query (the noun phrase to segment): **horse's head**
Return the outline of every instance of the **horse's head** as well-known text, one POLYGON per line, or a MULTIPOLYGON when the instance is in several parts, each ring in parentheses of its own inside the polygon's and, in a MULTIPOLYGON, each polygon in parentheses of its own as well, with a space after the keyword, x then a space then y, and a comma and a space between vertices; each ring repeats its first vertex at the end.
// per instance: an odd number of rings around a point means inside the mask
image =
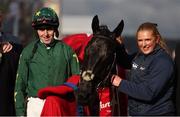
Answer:
POLYGON ((85 49, 84 61, 82 67, 82 75, 81 75, 84 80, 88 81, 92 80, 92 78, 90 78, 94 76, 96 81, 101 81, 107 76, 110 71, 111 67, 115 61, 116 53, 116 48, 117 44, 116 37, 118 37, 120 36, 124 26, 124 22, 122 20, 119 24, 114 30, 113 32, 110 31, 106 25, 99 25, 99 20, 97 14, 93 19, 92 24, 93 36, 92 38, 85 49), (89 75, 91 75, 91 77, 88 78, 89 75))
POLYGON ((78 98, 80 103, 85 105, 89 103, 90 102, 91 104, 92 97, 96 92, 97 87, 101 85, 101 86, 105 85, 107 86, 110 77, 116 64, 116 49, 117 43, 116 38, 120 36, 124 26, 124 24, 123 19, 116 28, 111 32, 106 25, 99 25, 99 21, 98 16, 93 17, 92 25, 93 35, 91 40, 89 42, 85 49, 84 58, 83 62, 82 67, 81 79, 79 85, 79 94, 78 98))

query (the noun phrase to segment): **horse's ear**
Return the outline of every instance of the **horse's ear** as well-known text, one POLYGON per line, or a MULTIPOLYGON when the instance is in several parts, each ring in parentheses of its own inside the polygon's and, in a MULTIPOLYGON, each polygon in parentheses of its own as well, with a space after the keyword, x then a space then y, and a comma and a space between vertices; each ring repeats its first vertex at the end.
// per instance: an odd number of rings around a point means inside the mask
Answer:
POLYGON ((114 33, 116 37, 119 37, 121 34, 123 30, 124 26, 124 21, 122 19, 118 26, 114 29, 113 33, 114 33))
POLYGON ((95 34, 98 30, 99 32, 99 20, 97 15, 96 14, 93 18, 91 26, 92 28, 93 34, 95 34))

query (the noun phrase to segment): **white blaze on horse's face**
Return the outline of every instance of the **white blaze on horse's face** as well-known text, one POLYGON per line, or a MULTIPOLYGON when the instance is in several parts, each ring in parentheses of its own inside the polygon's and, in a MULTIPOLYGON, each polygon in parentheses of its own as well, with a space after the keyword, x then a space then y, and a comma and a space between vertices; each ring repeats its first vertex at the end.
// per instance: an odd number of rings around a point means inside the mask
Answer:
POLYGON ((93 80, 94 76, 94 75, 91 70, 86 70, 88 71, 84 71, 82 74, 82 76, 83 80, 88 81, 89 81, 93 80))

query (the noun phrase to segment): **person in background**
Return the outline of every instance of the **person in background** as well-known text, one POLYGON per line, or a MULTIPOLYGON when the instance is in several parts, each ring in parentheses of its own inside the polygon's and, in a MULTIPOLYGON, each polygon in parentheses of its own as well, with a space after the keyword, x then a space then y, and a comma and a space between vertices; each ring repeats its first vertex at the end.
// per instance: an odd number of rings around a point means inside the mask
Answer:
POLYGON ((20 39, 17 37, 5 31, 4 30, 4 29, 7 25, 4 23, 5 19, 5 12, 0 6, 0 37, 4 42, 7 41, 5 42, 10 42, 18 44, 21 44, 20 39))
POLYGON ((157 24, 156 24, 148 22, 141 24, 138 29, 136 34, 138 49, 139 47, 139 51, 132 61, 132 66, 129 74, 127 80, 122 79, 120 76, 114 75, 112 77, 111 81, 113 85, 119 87, 118 90, 128 95, 128 101, 129 115, 132 116, 158 115, 162 115, 160 116, 167 115, 175 115, 175 106, 173 102, 174 86, 174 64, 172 58, 169 53, 168 49, 157 28, 157 24))
POLYGON ((45 7, 37 11, 34 15, 32 19, 32 26, 35 31, 37 39, 32 42, 25 47, 22 52, 19 62, 15 88, 15 95, 14 93, 15 100, 16 116, 40 116, 45 100, 38 98, 37 93, 39 89, 44 88, 50 86, 57 86, 62 84, 67 81, 68 78, 72 75, 78 75, 80 72, 79 67, 79 63, 76 55, 71 48, 61 41, 55 40, 59 35, 58 29, 59 25, 59 19, 57 15, 53 9, 45 7))
POLYGON ((2 40, 1 39, 0 46, 0 90, 1 94, 0 99, 0 116, 15 116, 14 99, 14 91, 16 75, 18 63, 19 58, 21 50, 18 51, 14 48, 21 48, 21 46, 16 44, 13 44, 13 46, 8 42, 2 42, 2 40))
POLYGON ((175 51, 175 59, 174 57, 175 65, 175 70, 176 84, 176 101, 175 99, 176 105, 176 113, 179 117, 180 113, 180 53, 179 55, 180 49, 180 44, 179 42, 176 46, 175 51))
POLYGON ((16 75, 18 64, 19 57, 22 49, 22 46, 19 44, 15 43, 15 40, 18 38, 14 36, 6 33, 2 31, 3 15, 4 17, 3 11, 4 10, 0 9, 0 90, 1 94, 0 99, 0 116, 15 116, 14 97, 14 91, 16 75))

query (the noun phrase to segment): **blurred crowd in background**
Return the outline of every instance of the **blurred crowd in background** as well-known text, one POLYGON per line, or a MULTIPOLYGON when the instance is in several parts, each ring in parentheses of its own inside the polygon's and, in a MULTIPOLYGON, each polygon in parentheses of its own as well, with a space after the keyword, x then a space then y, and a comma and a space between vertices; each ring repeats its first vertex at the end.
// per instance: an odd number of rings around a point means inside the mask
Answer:
POLYGON ((3 10, 4 18, 3 22, 2 29, 4 32, 12 34, 15 36, 19 37, 20 41, 23 45, 25 45, 31 40, 33 35, 32 30, 31 24, 32 14, 35 10, 43 5, 41 0, 1 0, 0 8, 3 10))
MULTIPOLYGON (((2 9, 3 10, 5 15, 4 14, 5 19, 2 27, 4 32, 12 34, 20 39, 20 42, 24 45, 26 45, 32 39, 33 35, 33 31, 31 25, 32 13, 43 6, 45 6, 47 5, 54 9, 57 13, 59 16, 61 12, 61 2, 63 2, 63 0, 1 0, 0 9, 2 9)), ((134 43, 135 43, 134 37, 128 36, 128 35, 124 38, 126 38, 125 43, 130 46, 128 46, 128 50, 134 52, 137 48, 134 43)), ((168 45, 170 48, 170 49, 174 50, 175 47, 178 40, 174 40, 168 39, 170 40, 166 40, 168 45)), ((59 30, 61 30, 62 26, 61 25, 59 30)), ((71 27, 73 27, 72 25, 71 27)), ((60 22, 61 24, 61 21, 60 22)), ((60 32, 61 34, 61 31, 60 32)))

